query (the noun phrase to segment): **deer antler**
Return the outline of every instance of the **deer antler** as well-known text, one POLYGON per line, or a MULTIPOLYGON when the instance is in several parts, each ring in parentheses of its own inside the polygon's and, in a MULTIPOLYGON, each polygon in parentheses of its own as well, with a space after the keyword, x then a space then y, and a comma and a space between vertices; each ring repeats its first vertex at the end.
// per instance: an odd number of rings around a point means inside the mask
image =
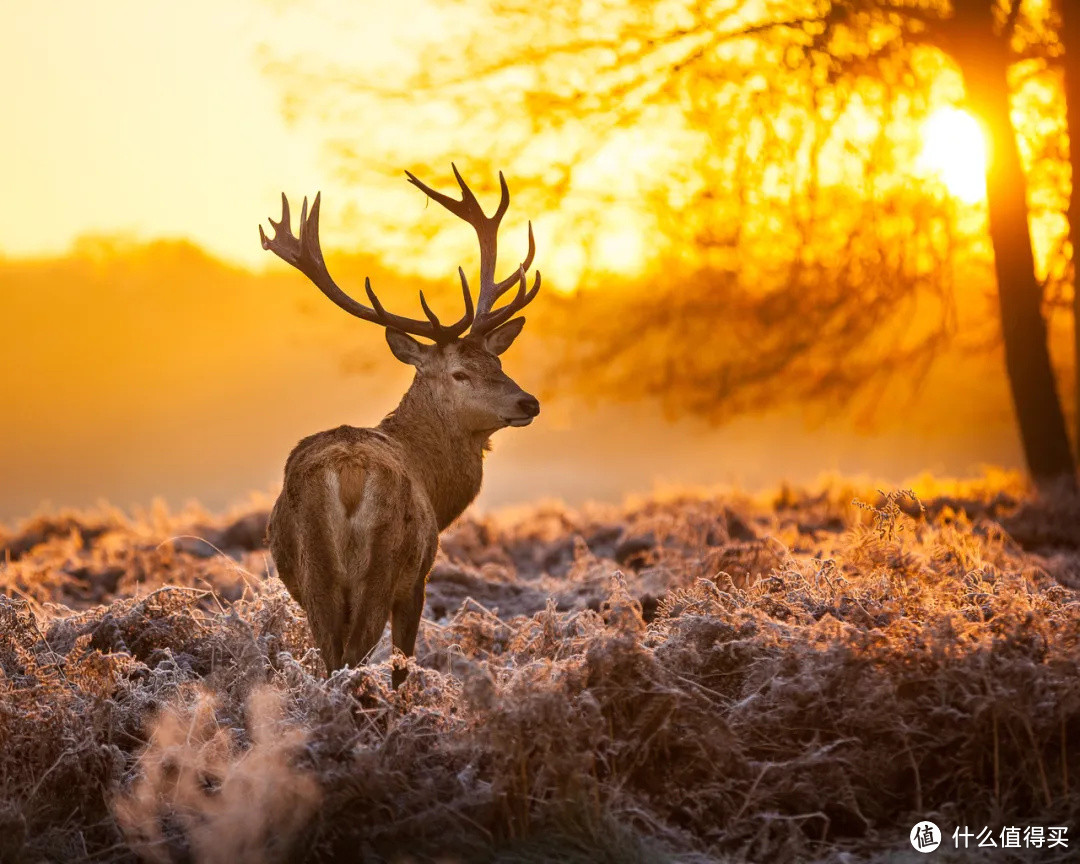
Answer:
POLYGON ((345 311, 361 319, 430 339, 438 343, 451 342, 463 334, 474 321, 474 309, 471 295, 463 269, 459 268, 466 314, 452 325, 443 325, 427 303, 421 290, 420 302, 428 321, 412 319, 387 312, 372 289, 369 279, 365 278, 365 291, 372 305, 368 306, 354 299, 337 286, 328 271, 322 254, 319 236, 319 220, 321 193, 316 194, 309 216, 307 200, 305 196, 300 218, 299 237, 292 234, 289 202, 282 192, 282 216, 280 221, 268 220, 274 231, 274 238, 268 238, 260 225, 259 230, 262 246, 307 276, 325 296, 345 311))
POLYGON ((540 273, 536 272, 533 287, 527 291, 526 273, 534 258, 535 244, 530 221, 528 229, 528 252, 516 272, 500 282, 495 282, 498 228, 509 204, 509 192, 503 174, 499 173, 501 196, 497 209, 491 217, 486 216, 475 196, 452 163, 453 172, 462 191, 462 200, 458 201, 430 188, 406 170, 408 180, 441 205, 474 227, 480 244, 480 290, 475 309, 467 280, 462 268, 458 267, 466 312, 455 324, 443 325, 427 303, 421 290, 420 302, 428 321, 407 318, 386 311, 365 277, 365 291, 372 306, 359 302, 338 287, 328 272, 322 253, 319 237, 320 192, 316 195, 309 215, 306 196, 303 203, 298 237, 292 234, 289 202, 282 192, 282 216, 280 221, 269 220, 275 236, 268 239, 260 224, 259 229, 262 246, 307 276, 325 296, 345 311, 361 319, 443 343, 453 342, 468 330, 471 336, 484 336, 507 321, 536 296, 541 282, 540 273), (512 301, 493 311, 494 303, 516 283, 519 287, 512 301))
POLYGON ((530 220, 528 228, 528 253, 514 274, 499 282, 495 281, 498 229, 509 204, 509 192, 503 173, 499 172, 501 195, 499 204, 493 216, 486 216, 475 196, 452 162, 451 167, 462 193, 462 200, 456 200, 427 186, 409 171, 405 172, 409 182, 452 213, 471 225, 477 233, 480 249, 480 289, 470 336, 483 336, 507 321, 535 297, 541 284, 540 272, 536 272, 533 288, 527 290, 526 272, 532 263, 535 251, 535 244, 530 220), (519 289, 509 303, 493 311, 494 303, 516 283, 519 289))

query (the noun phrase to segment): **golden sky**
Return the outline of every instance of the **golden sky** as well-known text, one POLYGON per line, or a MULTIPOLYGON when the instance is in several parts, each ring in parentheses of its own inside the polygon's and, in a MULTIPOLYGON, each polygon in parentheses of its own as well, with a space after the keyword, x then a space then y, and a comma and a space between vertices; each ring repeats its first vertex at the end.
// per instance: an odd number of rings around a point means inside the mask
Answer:
MULTIPOLYGON (((189 239, 229 262, 264 268, 270 259, 257 243, 256 224, 278 211, 278 194, 285 190, 295 202, 322 188, 324 192, 323 245, 353 245, 356 239, 341 233, 342 215, 353 202, 319 149, 327 131, 302 121, 290 126, 283 117, 280 82, 264 72, 269 62, 316 58, 321 64, 388 74, 413 68, 424 40, 462 26, 463 10, 448 9, 429 0, 401 0, 395 3, 273 0, 199 0, 170 4, 122 0, 54 0, 15 6, 0 33, 0 72, 18 96, 6 105, 6 134, 0 137, 5 206, 0 213, 0 254, 19 256, 64 253, 78 235, 92 233, 189 239)), ((643 263, 642 229, 615 211, 597 235, 592 252, 613 269, 629 272, 643 263)), ((546 244, 545 268, 565 290, 583 266, 577 246, 546 244)), ((606 161, 590 170, 602 184, 626 173, 627 160, 643 159, 639 141, 626 154, 611 146, 600 154, 606 161)), ((470 238, 454 231, 451 257, 427 274, 452 273, 452 262, 470 238)), ((534 214, 539 241, 554 234, 543 214, 534 214)), ((362 135, 391 135, 393 130, 373 121, 362 135)), ((963 170, 965 159, 960 153, 952 174, 963 170)), ((379 166, 360 166, 361 172, 387 170, 379 166)), ((955 134, 942 137, 956 147, 955 134)))
MULTIPOLYGON (((319 137, 310 129, 285 125, 275 85, 262 71, 267 58, 308 54, 331 61, 367 58, 380 65, 405 57, 404 34, 419 22, 438 23, 423 1, 293 4, 282 0, 186 0, 177 4, 137 0, 50 0, 46 2, 9 4, 0 31, 0 75, 15 98, 5 100, 5 132, 0 138, 4 207, 0 209, 0 254, 21 256, 65 251, 76 236, 86 233, 130 233, 137 237, 178 237, 190 239, 230 261, 262 266, 268 257, 258 244, 256 225, 277 208, 282 189, 297 197, 334 186, 319 155, 319 137)), ((328 246, 334 242, 335 206, 331 197, 324 212, 328 246)))
MULTIPOLYGON (((323 148, 330 127, 309 109, 287 123, 281 74, 292 72, 292 57, 370 84, 398 71, 405 81, 432 40, 448 42, 469 23, 466 4, 421 0, 347 2, 340 0, 191 0, 169 4, 142 0, 46 0, 7 6, 0 35, 0 70, 9 92, 0 144, 0 303, 8 329, 0 354, 0 392, 12 420, 0 433, 0 522, 27 514, 41 502, 87 505, 101 496, 126 506, 162 494, 175 504, 192 495, 215 508, 278 483, 284 456, 299 437, 342 422, 370 425, 390 409, 407 383, 408 371, 391 363, 380 332, 339 312, 299 275, 260 248, 257 226, 278 213, 283 190, 298 209, 303 196, 324 190, 322 232, 325 248, 357 248, 356 214, 420 225, 429 236, 422 256, 415 253, 416 234, 367 232, 360 257, 330 251, 331 269, 354 294, 368 272, 384 298, 410 296, 404 314, 419 314, 411 279, 388 272, 394 265, 421 272, 456 292, 456 265, 475 263, 475 236, 405 183, 400 165, 359 158, 363 183, 350 184, 323 148), (227 263, 267 273, 227 267, 185 244, 88 242, 68 254, 77 238, 89 234, 187 240, 227 263), (355 353, 381 362, 344 375, 355 353)), ((937 427, 902 446, 852 442, 844 421, 815 438, 789 437, 790 423, 773 415, 716 432, 694 422, 669 427, 651 406, 583 408, 571 399, 546 401, 542 425, 499 441, 482 503, 493 506, 547 495, 575 500, 663 483, 716 482, 767 484, 829 470, 964 471, 979 461, 1015 464, 1019 459, 1003 390, 986 397, 972 393, 957 422, 981 431, 978 443, 937 427)), ((507 173, 515 199, 502 234, 510 261, 525 248, 525 219, 533 219, 546 296, 576 287, 587 247, 606 273, 634 273, 653 250, 653 237, 630 207, 607 207, 584 244, 566 227, 576 205, 567 199, 547 213, 524 207, 525 183, 507 173)), ((983 195, 974 153, 983 145, 972 119, 948 107, 927 126, 917 175, 937 174, 955 197, 978 210, 983 195)), ((583 168, 587 193, 628 181, 633 166, 650 171, 663 160, 664 130, 636 129, 613 135, 583 168)), ((406 117, 365 115, 338 135, 356 138, 361 153, 393 135, 417 135, 411 102, 406 117)), ((540 390, 539 356, 553 352, 533 323, 532 338, 512 351, 506 367, 528 390, 540 390)), ((471 182, 490 186, 481 197, 490 212, 493 176, 474 178, 465 146, 453 155, 471 182)))

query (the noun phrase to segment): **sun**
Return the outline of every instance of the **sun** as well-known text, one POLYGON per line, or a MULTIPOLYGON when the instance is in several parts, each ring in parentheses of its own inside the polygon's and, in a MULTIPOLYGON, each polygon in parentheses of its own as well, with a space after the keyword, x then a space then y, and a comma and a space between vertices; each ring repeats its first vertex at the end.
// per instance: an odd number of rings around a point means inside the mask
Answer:
POLYGON ((942 107, 933 112, 921 127, 922 148, 917 161, 923 169, 937 176, 952 196, 966 203, 975 203, 985 198, 986 170, 988 149, 986 134, 976 118, 966 111, 955 107, 942 107))

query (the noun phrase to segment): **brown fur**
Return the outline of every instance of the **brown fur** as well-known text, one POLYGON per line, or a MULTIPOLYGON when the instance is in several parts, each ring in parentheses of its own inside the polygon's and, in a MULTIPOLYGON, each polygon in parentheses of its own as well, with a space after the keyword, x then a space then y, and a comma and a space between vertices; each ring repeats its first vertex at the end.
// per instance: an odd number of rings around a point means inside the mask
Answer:
POLYGON ((362 462, 357 461, 344 463, 338 473, 339 489, 339 497, 345 511, 346 518, 351 518, 359 505, 363 493, 365 472, 362 462))
MULTIPOLYGON (((288 456, 282 491, 272 511, 269 528, 270 545, 280 578, 308 615, 309 623, 328 669, 361 663, 378 641, 389 617, 394 647, 411 656, 424 603, 425 582, 436 553, 439 533, 461 514, 481 490, 483 454, 491 434, 507 425, 525 425, 539 410, 537 402, 503 373, 496 351, 504 350, 522 326, 517 318, 509 336, 496 330, 482 340, 465 339, 447 345, 425 346, 400 333, 387 334, 396 357, 417 366, 417 375, 398 407, 375 430, 343 426, 304 438, 288 456)), ((395 687, 405 674, 394 671, 395 687)))

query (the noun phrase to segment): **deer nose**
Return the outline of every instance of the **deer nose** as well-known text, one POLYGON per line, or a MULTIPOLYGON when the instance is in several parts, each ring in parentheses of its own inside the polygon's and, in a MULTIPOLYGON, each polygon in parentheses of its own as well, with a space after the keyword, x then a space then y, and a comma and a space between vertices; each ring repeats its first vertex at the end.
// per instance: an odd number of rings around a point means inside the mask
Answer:
POLYGON ((530 395, 526 395, 518 400, 518 406, 522 413, 530 417, 536 417, 540 412, 540 405, 537 399, 530 395))

